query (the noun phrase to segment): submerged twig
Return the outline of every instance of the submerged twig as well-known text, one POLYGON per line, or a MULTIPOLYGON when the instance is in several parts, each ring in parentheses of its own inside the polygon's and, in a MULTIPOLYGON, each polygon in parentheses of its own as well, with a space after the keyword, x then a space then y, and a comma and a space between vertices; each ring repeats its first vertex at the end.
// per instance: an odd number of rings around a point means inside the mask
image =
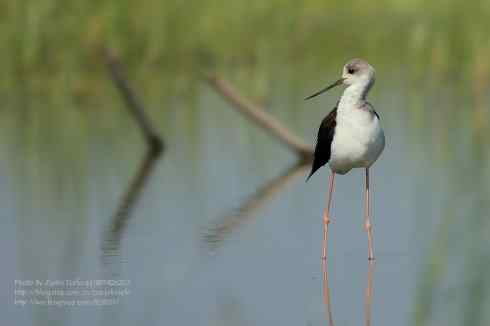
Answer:
POLYGON ((129 112, 138 125, 148 146, 156 151, 162 151, 164 147, 164 143, 162 139, 150 122, 145 112, 144 107, 130 86, 124 73, 122 65, 116 54, 110 48, 104 48, 104 55, 106 63, 109 69, 110 75, 116 87, 120 92, 125 102, 129 112))
POLYGON ((207 79, 211 86, 236 109, 254 123, 260 126, 279 141, 287 146, 297 154, 302 160, 311 160, 313 153, 313 148, 291 132, 281 123, 274 117, 255 105, 249 100, 242 96, 232 85, 222 78, 216 75, 210 75, 207 79))

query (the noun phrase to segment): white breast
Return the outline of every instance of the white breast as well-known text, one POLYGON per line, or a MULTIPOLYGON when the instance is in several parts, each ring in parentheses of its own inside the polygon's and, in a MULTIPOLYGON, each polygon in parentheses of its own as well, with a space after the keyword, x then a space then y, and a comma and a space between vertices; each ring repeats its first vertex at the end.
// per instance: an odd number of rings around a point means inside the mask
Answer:
POLYGON ((383 150, 385 145, 384 134, 379 121, 367 102, 360 106, 350 105, 351 103, 340 102, 337 110, 336 125, 334 136, 331 147, 331 156, 329 164, 332 170, 337 173, 344 174, 353 168, 368 167, 372 165, 377 159, 383 150))

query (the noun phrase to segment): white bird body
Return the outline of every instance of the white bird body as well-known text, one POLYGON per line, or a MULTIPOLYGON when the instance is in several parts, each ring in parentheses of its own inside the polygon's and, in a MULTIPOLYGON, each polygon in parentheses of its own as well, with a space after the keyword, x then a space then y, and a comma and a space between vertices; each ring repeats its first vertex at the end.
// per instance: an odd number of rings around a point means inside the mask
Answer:
POLYGON ((363 60, 355 59, 344 65, 342 78, 333 84, 307 98, 314 97, 338 85, 347 85, 336 107, 324 119, 319 129, 313 165, 309 177, 322 166, 328 162, 331 169, 334 173, 345 174, 353 168, 369 168, 378 158, 384 149, 385 143, 384 133, 381 127, 379 116, 369 102, 365 99, 375 80, 375 69, 363 60))
POLYGON ((336 173, 343 174, 347 173, 353 168, 369 167, 377 160, 384 148, 385 144, 385 140, 384 133, 381 127, 379 119, 373 108, 364 98, 363 91, 367 85, 354 84, 346 88, 340 100, 337 108, 336 125, 334 135, 331 146, 331 154, 329 164, 332 171, 336 173))

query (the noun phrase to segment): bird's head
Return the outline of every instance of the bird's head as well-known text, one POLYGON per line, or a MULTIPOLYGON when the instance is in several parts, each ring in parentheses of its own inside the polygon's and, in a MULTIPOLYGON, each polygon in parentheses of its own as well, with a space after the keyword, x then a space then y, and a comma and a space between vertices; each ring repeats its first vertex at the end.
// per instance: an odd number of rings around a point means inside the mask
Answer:
POLYGON ((356 84, 363 85, 367 86, 368 88, 374 83, 375 79, 375 69, 365 60, 356 58, 351 60, 344 65, 342 72, 342 77, 332 84, 317 92, 305 98, 305 100, 310 99, 323 93, 339 85, 351 86, 356 84))
POLYGON ((362 59, 353 59, 344 65, 342 75, 342 84, 349 86, 355 84, 364 84, 373 83, 375 79, 375 69, 366 61, 362 59))

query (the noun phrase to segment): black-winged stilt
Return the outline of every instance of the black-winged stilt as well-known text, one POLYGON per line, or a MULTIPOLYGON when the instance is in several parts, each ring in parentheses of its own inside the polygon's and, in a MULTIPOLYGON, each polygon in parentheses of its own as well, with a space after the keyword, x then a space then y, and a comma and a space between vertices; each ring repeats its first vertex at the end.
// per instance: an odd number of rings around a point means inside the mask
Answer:
POLYGON ((364 226, 368 236, 368 260, 374 260, 372 225, 370 220, 369 191, 369 168, 378 158, 384 149, 385 143, 384 133, 381 127, 379 116, 371 104, 365 99, 375 80, 375 69, 362 59, 352 59, 343 68, 342 77, 334 83, 305 99, 310 99, 338 85, 346 85, 345 89, 335 108, 324 118, 319 129, 313 164, 308 179, 322 166, 329 162, 331 173, 329 179, 329 189, 327 197, 327 202, 323 215, 324 232, 323 241, 323 253, 322 258, 326 260, 327 248, 328 225, 330 221, 329 215, 334 185, 335 174, 345 174, 353 168, 365 168, 365 207, 364 226))

